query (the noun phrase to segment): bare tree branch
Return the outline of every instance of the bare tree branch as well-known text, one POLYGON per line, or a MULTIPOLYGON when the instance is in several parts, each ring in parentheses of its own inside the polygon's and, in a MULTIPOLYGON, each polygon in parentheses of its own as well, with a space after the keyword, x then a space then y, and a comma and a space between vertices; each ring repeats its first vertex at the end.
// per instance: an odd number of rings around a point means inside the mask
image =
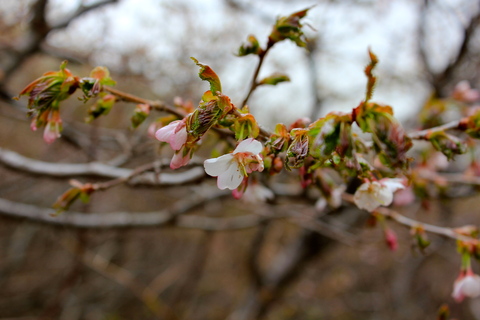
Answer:
MULTIPOLYGON (((115 228, 138 227, 154 227, 170 225, 182 228, 215 231, 235 230, 251 228, 256 226, 267 218, 254 214, 232 217, 222 218, 218 218, 190 215, 181 215, 208 201, 227 195, 228 193, 218 191, 206 197, 201 197, 198 199, 192 199, 190 202, 182 201, 171 209, 152 212, 138 212, 94 213, 85 213, 66 211, 62 215, 54 217, 50 214, 55 210, 11 201, 4 199, 0 199, 0 213, 16 218, 24 218, 35 221, 50 224, 76 228, 87 228, 98 229, 115 228)), ((284 218, 282 217, 270 217, 270 219, 275 218, 284 218)))
MULTIPOLYGON (((53 163, 36 160, 25 157, 15 152, 6 149, 0 148, 0 162, 9 167, 24 172, 35 174, 45 175, 53 177, 61 177, 70 178, 74 176, 94 176, 106 178, 128 178, 134 171, 134 169, 121 168, 104 164, 99 162, 93 162, 82 164, 53 163)), ((157 175, 152 172, 146 172, 128 181, 132 185, 140 184, 149 185, 178 185, 193 182, 205 177, 205 173, 203 169, 199 167, 194 167, 186 171, 175 173, 161 173, 157 175)), ((165 167, 169 164, 165 161, 152 164, 154 166, 165 167)))
POLYGON ((418 32, 419 42, 419 55, 424 68, 427 73, 427 78, 434 90, 435 95, 439 97, 443 97, 446 86, 451 82, 455 72, 464 61, 468 53, 469 46, 472 40, 474 32, 480 24, 480 11, 471 19, 469 24, 464 29, 462 42, 456 55, 445 69, 439 73, 434 73, 429 66, 428 55, 425 45, 426 31, 426 22, 427 12, 429 4, 429 0, 424 0, 420 8, 420 19, 418 32))
POLYGON ((51 30, 62 29, 63 29, 69 26, 72 21, 88 12, 89 12, 104 6, 110 4, 118 3, 118 0, 107 0, 105 1, 99 2, 89 6, 84 6, 83 4, 78 7, 74 14, 69 17, 69 18, 61 23, 58 24, 51 27, 51 30))

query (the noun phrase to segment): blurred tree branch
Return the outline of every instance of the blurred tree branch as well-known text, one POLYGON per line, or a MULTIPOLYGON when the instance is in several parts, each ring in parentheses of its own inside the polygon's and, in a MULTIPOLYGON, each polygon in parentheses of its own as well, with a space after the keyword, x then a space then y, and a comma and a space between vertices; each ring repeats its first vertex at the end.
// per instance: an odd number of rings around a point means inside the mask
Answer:
POLYGON ((426 37, 427 33, 426 28, 426 21, 428 13, 428 9, 432 2, 428 0, 424 0, 420 5, 420 19, 418 35, 419 33, 419 44, 418 46, 420 59, 427 74, 427 78, 434 92, 434 95, 438 97, 444 97, 447 95, 445 91, 446 87, 455 79, 454 75, 457 70, 464 62, 469 53, 469 48, 475 32, 480 24, 480 11, 475 14, 464 28, 462 41, 456 55, 452 58, 450 62, 442 72, 436 73, 431 69, 428 57, 429 55, 426 46, 426 37))

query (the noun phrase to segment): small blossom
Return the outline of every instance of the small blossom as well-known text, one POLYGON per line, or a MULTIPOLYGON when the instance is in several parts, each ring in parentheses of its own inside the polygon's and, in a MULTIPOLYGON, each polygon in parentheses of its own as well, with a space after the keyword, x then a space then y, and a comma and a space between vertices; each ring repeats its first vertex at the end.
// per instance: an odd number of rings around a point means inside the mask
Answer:
POLYGON ((385 242, 391 251, 396 251, 398 247, 398 242, 396 234, 393 230, 389 228, 385 228, 384 231, 385 242))
POLYGON ((220 189, 228 189, 233 190, 237 188, 248 174, 254 171, 263 171, 263 161, 260 155, 259 155, 263 148, 262 144, 258 141, 252 138, 249 138, 241 142, 232 153, 226 154, 219 157, 218 158, 208 159, 204 162, 205 172, 211 176, 218 177, 217 184, 220 189))
POLYGON ((250 185, 244 192, 242 199, 248 202, 253 203, 258 203, 265 202, 268 200, 273 200, 274 196, 274 193, 268 188, 256 182, 254 182, 250 184, 250 185))
POLYGON ((316 201, 315 206, 315 210, 318 212, 323 212, 327 207, 328 203, 325 197, 321 197, 316 201))
POLYGON ((186 149, 185 147, 175 152, 174 156, 173 156, 170 164, 170 168, 174 170, 186 165, 187 165, 191 158, 191 153, 192 149, 186 149))
POLYGON ((333 188, 330 195, 327 199, 329 205, 333 208, 338 208, 341 206, 342 202, 342 196, 346 189, 346 185, 341 185, 341 186, 333 188))
POLYGON ((160 141, 169 143, 172 149, 177 151, 181 149, 181 148, 185 143, 187 139, 188 135, 186 128, 185 120, 177 120, 172 122, 166 126, 161 128, 156 132, 155 137, 160 141))
POLYGON ((468 271, 462 271, 459 276, 454 283, 454 288, 452 293, 452 297, 454 298, 456 302, 461 302, 465 297, 474 298, 480 296, 480 276, 473 273, 471 269, 466 270, 468 271))
POLYGON ((378 181, 370 181, 366 182, 360 186, 357 190, 354 195, 354 201, 358 208, 367 210, 371 212, 380 206, 387 206, 391 204, 393 200, 393 193, 400 189, 404 189, 405 187, 402 183, 402 179, 397 178, 389 179, 391 178, 386 178, 378 181))
POLYGON ((410 204, 414 202, 416 198, 412 187, 408 187, 404 189, 397 192, 394 197, 394 201, 393 202, 395 206, 405 206, 410 204))
POLYGON ((58 110, 54 110, 50 113, 50 117, 48 120, 44 130, 43 138, 46 143, 50 144, 54 142, 54 141, 62 135, 60 133, 62 129, 62 121, 59 114, 58 110))
POLYGON ((452 97, 460 101, 468 103, 470 102, 474 102, 480 100, 480 93, 477 89, 472 89, 469 83, 470 82, 463 80, 465 81, 461 81, 456 85, 452 94, 452 97))

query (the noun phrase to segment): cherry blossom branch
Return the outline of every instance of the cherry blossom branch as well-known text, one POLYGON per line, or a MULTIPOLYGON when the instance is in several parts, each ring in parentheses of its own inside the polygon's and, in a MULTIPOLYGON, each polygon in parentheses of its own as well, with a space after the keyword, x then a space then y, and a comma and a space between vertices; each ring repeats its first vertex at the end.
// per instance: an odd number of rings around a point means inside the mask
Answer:
MULTIPOLYGON (((168 105, 161 101, 157 100, 154 101, 142 98, 119 90, 106 86, 102 89, 114 95, 123 101, 135 103, 140 104, 146 104, 159 111, 167 112, 176 116, 180 118, 185 118, 186 114, 168 105)), ((265 141, 272 133, 265 129, 260 126, 260 135, 265 141)), ((230 135, 233 134, 220 129, 212 128, 214 129, 222 134, 226 134, 230 135)), ((234 109, 233 113, 237 116, 242 116, 238 110, 234 109)))
POLYGON ((123 101, 130 102, 138 104, 146 104, 156 110, 161 111, 167 112, 171 114, 175 115, 180 118, 183 118, 187 115, 159 100, 154 100, 156 101, 146 99, 124 92, 114 88, 105 86, 103 90, 108 92, 114 95, 118 98, 123 101))
POLYGON ((454 129, 459 129, 459 126, 462 120, 455 120, 439 126, 415 132, 409 133, 408 136, 410 138, 419 140, 426 139, 427 135, 432 133, 435 132, 454 129))
POLYGON ((258 76, 266 55, 271 48, 272 48, 274 43, 273 43, 269 41, 266 48, 262 52, 258 54, 259 60, 256 68, 253 74, 250 87, 249 90, 240 107, 243 108, 247 103, 251 95, 255 90, 258 86, 259 84, 257 81, 258 76))
MULTIPOLYGON (((381 214, 383 216, 392 220, 393 220, 402 225, 409 228, 420 228, 427 232, 456 240, 472 242, 473 241, 477 242, 478 239, 463 235, 455 231, 455 229, 444 227, 437 226, 421 222, 407 217, 391 209, 384 207, 380 207, 375 210, 375 213, 381 214)), ((342 199, 348 202, 354 204, 353 195, 347 194, 342 195, 342 199)))

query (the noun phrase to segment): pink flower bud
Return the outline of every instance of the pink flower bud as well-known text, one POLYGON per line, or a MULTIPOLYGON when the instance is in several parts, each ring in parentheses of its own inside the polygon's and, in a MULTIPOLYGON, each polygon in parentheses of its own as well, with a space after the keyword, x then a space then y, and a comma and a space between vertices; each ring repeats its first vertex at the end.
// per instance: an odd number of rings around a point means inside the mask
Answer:
POLYGON ((384 230, 384 234, 386 243, 391 251, 396 251, 398 248, 398 240, 396 234, 393 230, 389 228, 385 228, 384 230))

